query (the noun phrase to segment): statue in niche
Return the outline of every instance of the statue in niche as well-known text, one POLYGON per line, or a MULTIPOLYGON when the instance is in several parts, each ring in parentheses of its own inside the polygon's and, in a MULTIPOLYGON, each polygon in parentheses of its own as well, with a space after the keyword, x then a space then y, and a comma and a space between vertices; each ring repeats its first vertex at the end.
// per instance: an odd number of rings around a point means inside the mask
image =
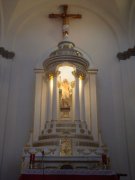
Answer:
POLYGON ((62 82, 61 77, 59 77, 58 85, 59 89, 59 94, 60 110, 61 118, 68 118, 70 117, 70 113, 72 104, 72 83, 69 82, 65 77, 65 80, 64 78, 62 82))

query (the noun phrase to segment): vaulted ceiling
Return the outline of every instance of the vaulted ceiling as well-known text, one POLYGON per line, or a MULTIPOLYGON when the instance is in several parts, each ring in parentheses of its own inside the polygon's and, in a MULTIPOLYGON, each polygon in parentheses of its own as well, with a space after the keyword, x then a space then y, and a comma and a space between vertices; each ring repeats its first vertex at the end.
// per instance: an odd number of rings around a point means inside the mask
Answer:
POLYGON ((59 10, 58 5, 62 4, 67 3, 71 6, 70 10, 74 9, 74 11, 81 11, 81 9, 85 9, 88 12, 95 14, 101 19, 105 21, 113 30, 116 34, 120 32, 121 34, 121 29, 128 37, 129 35, 131 44, 132 44, 133 39, 131 38, 134 34, 135 27, 134 23, 135 11, 135 1, 133 0, 100 0, 84 0, 83 2, 78 0, 68 0, 70 1, 63 0, 59 0, 55 1, 51 0, 27 0, 29 1, 23 0, 1 0, 0 3, 0 30, 2 39, 3 39, 9 35, 15 35, 25 24, 27 22, 32 18, 36 17, 39 13, 42 13, 45 17, 48 13, 53 12, 59 12, 59 10))

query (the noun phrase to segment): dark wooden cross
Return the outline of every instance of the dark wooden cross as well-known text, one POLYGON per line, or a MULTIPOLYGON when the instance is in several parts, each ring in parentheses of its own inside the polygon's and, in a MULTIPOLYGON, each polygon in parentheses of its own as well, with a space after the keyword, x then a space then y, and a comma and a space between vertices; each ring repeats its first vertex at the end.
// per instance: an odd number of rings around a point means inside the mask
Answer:
POLYGON ((81 14, 67 14, 68 6, 69 5, 61 5, 61 6, 63 9, 63 13, 59 14, 52 14, 54 13, 50 14, 49 13, 49 18, 62 18, 63 22, 63 34, 64 36, 70 34, 68 32, 68 28, 65 27, 68 26, 69 26, 69 18, 79 19, 83 17, 82 16, 81 14))

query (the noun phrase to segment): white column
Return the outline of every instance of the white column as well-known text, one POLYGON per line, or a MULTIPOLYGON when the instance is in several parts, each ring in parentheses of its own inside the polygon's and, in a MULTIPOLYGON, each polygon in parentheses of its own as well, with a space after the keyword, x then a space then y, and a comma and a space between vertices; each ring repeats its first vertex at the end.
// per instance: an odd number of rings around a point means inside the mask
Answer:
POLYGON ((98 141, 99 139, 99 130, 98 125, 99 127, 98 123, 97 112, 97 96, 96 81, 96 72, 91 72, 89 76, 90 86, 90 97, 91 99, 90 104, 91 112, 91 116, 92 128, 91 126, 92 130, 92 134, 94 138, 95 141, 98 141))
POLYGON ((43 81, 42 77, 42 75, 43 77, 42 72, 37 71, 36 73, 36 77, 35 92, 35 100, 34 111, 35 109, 34 114, 34 120, 33 135, 33 141, 37 141, 38 139, 38 137, 40 134, 41 118, 41 105, 42 89, 42 79, 43 81))
POLYGON ((40 126, 41 131, 44 130, 45 122, 47 120, 46 117, 47 110, 46 112, 47 104, 47 84, 43 76, 43 80, 41 81, 43 81, 42 86, 42 91, 41 106, 41 128, 40 126))
POLYGON ((75 79, 74 95, 74 101, 73 106, 74 104, 73 108, 74 106, 73 110, 74 108, 74 120, 80 120, 80 108, 79 95, 79 79, 77 76, 75 79))
POLYGON ((48 97, 47 102, 48 106, 47 111, 47 121, 51 121, 52 119, 52 109, 53 111, 52 106, 53 102, 52 104, 53 96, 53 77, 49 79, 48 82, 48 97))
MULTIPOLYGON (((45 104, 46 102, 45 111, 45 125, 48 120, 48 113, 49 107, 48 109, 49 103, 49 90, 50 92, 49 85, 49 79, 46 79, 46 100, 45 104)), ((44 127, 45 127, 45 126, 44 125, 44 127)))
POLYGON ((90 87, 89 74, 86 78, 85 83, 84 93, 85 103, 85 119, 87 123, 89 131, 90 129, 91 131, 91 125, 92 127, 91 123, 91 119, 90 104, 91 99, 90 96, 90 87))
POLYGON ((53 120, 57 120, 57 77, 54 77, 53 82, 53 96, 52 100, 53 102, 52 107, 53 105, 52 110, 52 118, 53 120))
POLYGON ((81 77, 79 80, 79 89, 80 93, 79 91, 80 99, 80 119, 81 121, 85 121, 85 107, 84 94, 84 81, 81 77))

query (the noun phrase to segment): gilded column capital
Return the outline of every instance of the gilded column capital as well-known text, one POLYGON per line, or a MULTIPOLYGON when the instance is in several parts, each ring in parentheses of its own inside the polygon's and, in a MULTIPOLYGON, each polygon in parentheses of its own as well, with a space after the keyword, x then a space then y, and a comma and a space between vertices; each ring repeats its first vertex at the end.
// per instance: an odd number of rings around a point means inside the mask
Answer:
POLYGON ((55 70, 54 68, 54 70, 50 70, 46 72, 46 77, 48 77, 48 79, 53 79, 53 78, 58 76, 60 72, 55 70))
POLYGON ((85 71, 80 69, 75 69, 77 70, 72 72, 72 73, 75 77, 80 79, 83 80, 84 80, 86 76, 86 72, 85 71))

